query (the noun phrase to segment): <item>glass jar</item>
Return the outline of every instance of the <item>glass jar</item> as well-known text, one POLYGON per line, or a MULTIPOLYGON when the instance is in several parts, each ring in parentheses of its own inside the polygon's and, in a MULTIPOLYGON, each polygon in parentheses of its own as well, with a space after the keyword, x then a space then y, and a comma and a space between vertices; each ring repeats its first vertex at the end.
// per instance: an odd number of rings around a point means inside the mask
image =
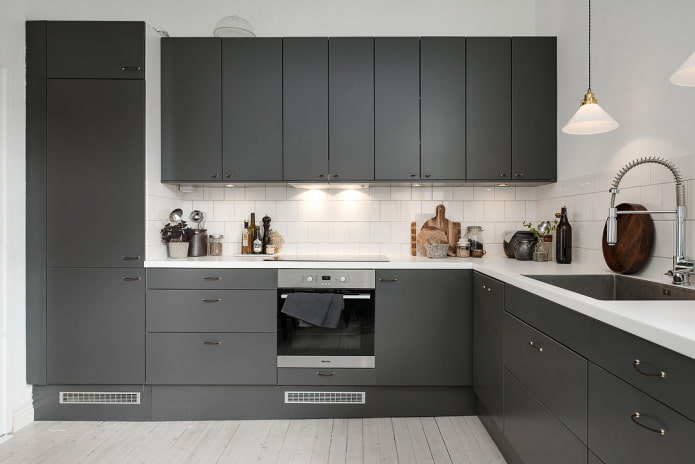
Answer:
POLYGON ((485 254, 483 234, 483 230, 482 226, 473 225, 475 226, 468 226, 466 233, 465 238, 469 243, 470 251, 470 255, 474 257, 481 257, 485 254))
POLYGON ((212 235, 212 234, 208 237, 209 253, 207 253, 211 256, 222 256, 223 252, 223 235, 212 235))
POLYGON ((460 240, 457 242, 456 251, 456 256, 459 257, 465 258, 470 256, 470 245, 469 241, 465 240, 460 240))

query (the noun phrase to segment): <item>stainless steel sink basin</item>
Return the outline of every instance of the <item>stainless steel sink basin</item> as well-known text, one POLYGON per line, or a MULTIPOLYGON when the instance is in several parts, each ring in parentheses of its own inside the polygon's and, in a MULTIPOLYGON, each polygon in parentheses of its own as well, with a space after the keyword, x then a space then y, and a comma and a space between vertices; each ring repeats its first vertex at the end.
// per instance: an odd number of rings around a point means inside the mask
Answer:
POLYGON ((695 289, 679 287, 669 284, 654 282, 622 275, 610 275, 525 275, 527 277, 593 298, 601 300, 695 300, 695 289))

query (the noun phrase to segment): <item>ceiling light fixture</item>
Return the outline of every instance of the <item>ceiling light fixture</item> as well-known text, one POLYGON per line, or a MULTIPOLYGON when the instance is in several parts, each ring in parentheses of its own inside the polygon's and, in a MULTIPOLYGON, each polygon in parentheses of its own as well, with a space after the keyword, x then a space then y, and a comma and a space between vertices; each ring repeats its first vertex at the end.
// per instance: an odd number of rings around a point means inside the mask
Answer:
POLYGON ((576 135, 587 135, 607 132, 616 129, 619 125, 607 112, 600 107, 594 94, 591 89, 591 0, 588 0, 588 89, 581 103, 580 107, 570 120, 562 129, 564 133, 576 135))
POLYGON ((683 86, 688 86, 692 87, 695 86, 695 53, 693 53, 672 75, 670 78, 670 82, 676 85, 683 86))

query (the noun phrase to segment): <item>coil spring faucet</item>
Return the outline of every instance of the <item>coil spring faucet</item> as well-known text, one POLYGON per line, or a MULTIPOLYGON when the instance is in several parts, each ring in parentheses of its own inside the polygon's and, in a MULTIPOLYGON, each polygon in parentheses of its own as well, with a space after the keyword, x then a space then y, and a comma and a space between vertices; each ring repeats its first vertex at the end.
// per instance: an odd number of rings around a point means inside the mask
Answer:
POLYGON ((659 157, 645 157, 633 161, 624 166, 616 175, 609 191, 611 195, 611 202, 606 227, 606 240, 608 245, 613 246, 617 243, 617 215, 622 214, 675 214, 677 230, 676 236, 675 253, 673 257, 673 268, 664 275, 672 276, 672 284, 684 286, 690 285, 689 276, 695 274, 693 263, 685 256, 686 238, 685 224, 686 218, 685 191, 681 174, 676 166, 671 162, 659 157), (625 174, 636 166, 649 163, 659 164, 669 169, 675 178, 676 186, 676 210, 644 211, 618 211, 615 205, 616 195, 619 191, 619 184, 625 174))

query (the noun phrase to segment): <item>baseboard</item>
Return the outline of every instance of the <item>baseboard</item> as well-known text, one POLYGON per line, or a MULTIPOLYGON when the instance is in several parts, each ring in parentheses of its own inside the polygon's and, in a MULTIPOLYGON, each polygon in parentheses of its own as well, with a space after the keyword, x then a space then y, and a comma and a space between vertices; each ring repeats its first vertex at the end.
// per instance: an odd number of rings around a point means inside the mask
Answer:
POLYGON ((13 409, 12 414, 12 424, 11 433, 15 433, 24 427, 28 425, 34 421, 34 411, 31 398, 13 409))

